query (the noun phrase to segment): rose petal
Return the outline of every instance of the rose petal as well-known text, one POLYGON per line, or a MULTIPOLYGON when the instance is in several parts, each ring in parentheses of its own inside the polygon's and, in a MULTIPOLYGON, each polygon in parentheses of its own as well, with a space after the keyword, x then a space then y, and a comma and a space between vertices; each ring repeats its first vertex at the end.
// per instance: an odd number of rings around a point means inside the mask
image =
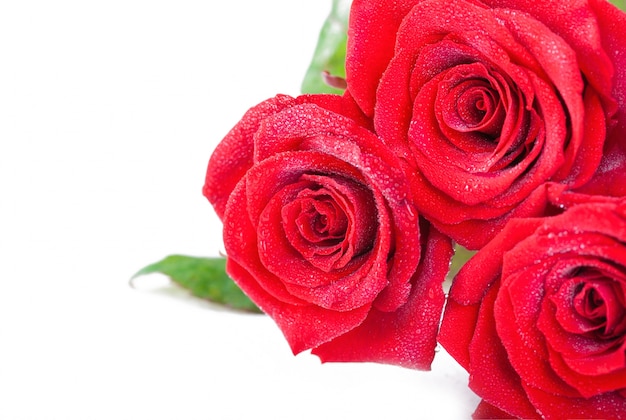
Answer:
POLYGON ((218 145, 211 156, 208 166, 203 192, 204 196, 210 201, 219 217, 223 218, 227 200, 239 181, 253 164, 253 138, 261 123, 268 117, 294 104, 294 98, 286 95, 277 95, 276 97, 265 101, 250 109, 218 145))
POLYGON ((376 206, 370 191, 362 185, 338 176, 305 175, 300 180, 311 182, 311 187, 299 190, 293 200, 285 203, 281 211, 282 226, 291 245, 313 265, 327 272, 336 269, 341 269, 355 257, 371 250, 376 232, 376 206), (303 204, 307 206, 306 213, 302 208, 303 204), (313 224, 320 225, 316 228, 313 224))
MULTIPOLYGON (((619 22, 622 18, 615 7, 604 1, 570 0, 546 0, 539 2, 521 2, 517 0, 482 0, 489 7, 524 11, 547 26, 550 30, 562 38, 577 53, 577 60, 587 79, 598 92, 608 95, 610 91, 610 86, 609 82, 612 78, 612 66, 607 54, 611 49, 606 47, 604 38, 608 36, 617 38, 623 34, 624 28, 619 22), (614 23, 614 31, 609 27, 609 23, 614 23)), ((623 36, 620 45, 624 46, 623 36)))
POLYGON ((444 301, 442 283, 448 270, 448 266, 452 253, 452 248, 449 239, 432 228, 427 234, 425 241, 425 254, 412 283, 412 289, 408 301, 394 312, 381 312, 374 308, 362 325, 340 337, 313 350, 313 354, 317 355, 325 362, 333 361, 338 362, 356 360, 395 364, 414 369, 429 369, 434 356, 439 317, 444 301))
POLYGON ((276 299, 257 283, 257 277, 250 274, 248 270, 239 265, 234 259, 228 258, 227 263, 227 272, 250 298, 266 313, 274 320, 283 333, 291 348, 293 353, 297 354, 307 349, 313 348, 344 334, 359 325, 367 317, 370 307, 365 306, 344 312, 329 311, 314 305, 291 305, 282 299, 276 299))
POLYGON ((576 398, 565 398, 528 386, 525 389, 527 394, 539 413, 545 418, 566 419, 594 419, 598 418, 609 419, 618 419, 623 418, 626 408, 626 398, 615 392, 601 395, 590 399, 576 398))
POLYGON ((522 387, 522 382, 517 374, 510 365, 507 352, 502 345, 495 330, 496 320, 492 311, 494 301, 497 295, 497 287, 492 287, 484 298, 482 302, 474 335, 470 344, 470 363, 469 367, 470 377, 469 386, 486 401, 505 411, 522 418, 533 418, 537 416, 537 412, 529 402, 522 387))
POLYGON ((295 182, 301 179, 303 173, 324 173, 328 171, 335 176, 349 175, 355 168, 321 152, 302 152, 286 152, 264 160, 249 171, 246 180, 247 209, 250 219, 257 224, 261 262, 266 269, 282 279, 285 288, 293 295, 326 308, 337 310, 349 310, 372 301, 387 284, 387 272, 385 262, 389 251, 388 216, 384 213, 379 215, 377 231, 379 236, 373 246, 372 252, 355 258, 343 268, 326 273, 311 264, 293 249, 286 238, 280 214, 283 208, 303 186, 295 182), (283 190, 279 189, 282 183, 287 183, 283 190))
POLYGON ((623 359, 623 355, 626 350, 626 346, 624 344, 605 358, 601 357, 594 357, 592 362, 591 359, 586 367, 587 373, 579 373, 572 369, 571 361, 565 361, 560 353, 550 348, 550 364, 555 372, 566 382, 578 391, 582 397, 591 398, 604 393, 609 393, 616 390, 625 389, 626 386, 624 377, 626 373, 623 360, 620 369, 612 369, 612 373, 604 374, 600 377, 595 374, 609 364, 614 366, 621 361, 611 360, 621 357, 623 359), (594 362, 596 367, 594 372, 593 367, 594 362))
MULTIPOLYGON (((571 172, 581 147, 589 141, 595 145, 598 141, 603 141, 604 137, 591 137, 583 135, 585 107, 583 105, 583 82, 574 50, 559 37, 535 18, 525 14, 504 9, 500 9, 493 12, 505 22, 517 39, 537 60, 546 76, 554 85, 559 94, 559 98, 564 104, 569 115, 569 122, 571 131, 569 141, 564 151, 567 158, 563 163, 560 169, 561 175, 556 175, 555 180, 567 177, 575 178, 571 172), (541 42, 536 42, 540 36, 541 42)), ((604 114, 595 112, 585 117, 597 119, 596 126, 604 127, 604 114)), ((562 106, 559 102, 550 107, 542 106, 545 118, 555 110, 560 110, 562 106)), ((601 155, 597 147, 586 148, 595 150, 596 154, 591 156, 585 155, 587 160, 591 163, 597 163, 601 155)), ((588 180, 588 176, 584 179, 573 181, 580 185, 588 180)), ((552 132, 552 123, 546 123, 551 128, 548 133, 552 132)))
POLYGON ((393 55, 397 29, 409 9, 420 0, 398 2, 394 0, 387 0, 373 1, 353 0, 350 15, 350 24, 348 30, 348 41, 346 57, 346 78, 349 88, 355 100, 367 115, 372 116, 374 112, 375 96, 375 90, 371 86, 376 86, 388 62, 393 55))
MULTIPOLYGON (((266 270, 259 258, 256 229, 252 224, 248 216, 245 183, 245 177, 235 188, 229 199, 225 213, 223 237, 225 247, 228 257, 227 261, 237 262, 241 269, 247 271, 258 285, 268 294, 281 301, 293 305, 305 305, 309 303, 297 298, 287 291, 283 283, 275 276, 266 270)), ((235 278, 239 286, 245 289, 239 281, 235 278)), ((258 305, 263 305, 256 301, 258 305)))
MULTIPOLYGON (((626 142, 624 136, 626 132, 626 59, 626 15, 607 1, 593 0, 589 2, 603 29, 600 34, 602 45, 613 63, 615 70, 615 75, 613 79, 612 94, 617 104, 617 112, 614 116, 614 124, 607 133, 602 161, 592 181, 582 188, 581 192, 614 196, 626 196, 626 142)), ((593 60, 580 60, 584 63, 595 63, 590 69, 599 72, 607 71, 610 66, 596 65, 597 61, 593 60)), ((580 34, 576 30, 573 34, 580 34)), ((608 109, 609 113, 615 109, 608 109)), ((599 76, 597 79, 602 80, 599 76)))
POLYGON ((560 395, 577 396, 577 393, 559 378, 551 368, 548 362, 548 354, 544 341, 544 337, 535 327, 544 292, 542 285, 542 273, 535 270, 530 269, 513 276, 509 275, 505 278, 508 283, 504 289, 504 282, 494 307, 497 333, 506 349, 508 358, 511 364, 523 382, 560 395), (536 279, 528 283, 526 279, 536 279))
POLYGON ((516 417, 499 409, 483 400, 482 399, 478 406, 474 412, 472 416, 473 419, 515 419, 516 417))
POLYGON ((242 118, 230 131, 218 145, 210 158, 207 170, 203 193, 214 207, 219 217, 223 218, 224 212, 229 195, 248 169, 252 167, 257 151, 254 146, 254 139, 262 124, 266 123, 267 119, 284 110, 299 104, 313 104, 319 107, 345 115, 351 124, 368 127, 372 124, 360 110, 348 92, 344 96, 332 95, 303 95, 296 98, 285 95, 280 95, 262 102, 248 110, 242 118))
MULTIPOLYGON (((544 184, 544 186, 538 188, 526 199, 517 206, 513 208, 505 215, 491 219, 485 220, 478 219, 468 220, 464 222, 447 224, 437 224, 443 232, 452 236, 460 239, 456 241, 468 249, 476 250, 485 246, 498 232, 502 231, 510 220, 529 216, 544 213, 548 210, 549 204, 547 191, 552 184, 544 184)), ((559 185, 559 189, 564 188, 559 185)), ((479 206, 476 210, 483 207, 479 206)))

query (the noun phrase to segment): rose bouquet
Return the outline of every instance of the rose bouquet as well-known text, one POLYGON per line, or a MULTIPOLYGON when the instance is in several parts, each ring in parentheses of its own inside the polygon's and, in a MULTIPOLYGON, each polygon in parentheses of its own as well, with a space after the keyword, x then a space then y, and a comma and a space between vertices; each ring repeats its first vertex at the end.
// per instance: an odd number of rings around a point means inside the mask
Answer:
MULTIPOLYGON (((209 298, 248 308, 259 308, 277 323, 294 353, 309 349, 323 361, 388 363, 415 369, 430 370, 438 341, 470 374, 470 387, 483 399, 474 417, 571 418, 626 418, 626 14, 605 0, 526 1, 353 0, 345 28, 323 36, 308 76, 308 93, 297 97, 278 95, 252 107, 218 145, 209 162, 203 192, 223 222, 226 261, 166 259, 139 272, 163 271, 209 298), (179 275, 182 264, 187 273, 209 273, 210 288, 179 275), (451 260, 462 267, 456 276, 450 269, 451 260), (451 279, 448 299, 444 291, 451 279)), ((329 20, 340 16, 338 2, 329 20)))

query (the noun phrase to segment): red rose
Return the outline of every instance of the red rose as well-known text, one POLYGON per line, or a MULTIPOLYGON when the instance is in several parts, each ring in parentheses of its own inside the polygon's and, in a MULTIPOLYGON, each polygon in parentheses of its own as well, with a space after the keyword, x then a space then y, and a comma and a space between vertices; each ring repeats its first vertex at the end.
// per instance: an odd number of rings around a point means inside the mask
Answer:
POLYGON ((514 219, 465 265, 454 280, 444 314, 439 341, 470 374, 470 387, 484 400, 475 414, 480 417, 494 415, 496 408, 518 417, 555 419, 572 418, 596 418, 611 419, 626 418, 626 199, 601 199, 597 196, 590 202, 573 206, 560 215, 543 218, 514 219))
POLYGON ((373 361, 423 369, 429 368, 434 355, 437 331, 444 300, 442 288, 452 250, 450 240, 419 219, 413 203, 416 194, 404 164, 366 127, 368 123, 349 96, 311 95, 297 98, 278 96, 252 108, 217 147, 209 163, 204 192, 223 221, 228 273, 259 307, 275 320, 295 353, 311 348, 323 361, 373 361))
POLYGON ((581 187, 597 174, 585 192, 624 195, 626 191, 626 15, 603 0, 551 0, 547 1, 497 0, 355 0, 351 11, 346 65, 348 89, 365 113, 373 117, 377 134, 401 156, 413 161, 422 191, 416 201, 421 214, 458 242, 471 249, 481 248, 510 218, 542 215, 547 204, 545 184, 555 181, 572 189, 581 187))

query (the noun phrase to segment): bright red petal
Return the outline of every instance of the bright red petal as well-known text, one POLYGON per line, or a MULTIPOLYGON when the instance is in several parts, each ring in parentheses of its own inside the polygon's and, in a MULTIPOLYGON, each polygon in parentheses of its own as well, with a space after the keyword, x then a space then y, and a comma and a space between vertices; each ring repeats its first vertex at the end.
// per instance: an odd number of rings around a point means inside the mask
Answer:
POLYGON ((388 363, 416 369, 429 369, 435 354, 437 329, 444 300, 442 285, 448 270, 448 266, 452 251, 450 240, 432 228, 426 243, 426 251, 414 280, 413 288, 406 304, 393 312, 386 313, 373 308, 368 317, 360 326, 338 338, 313 350, 314 354, 318 355, 323 362, 345 362, 354 361, 388 363))

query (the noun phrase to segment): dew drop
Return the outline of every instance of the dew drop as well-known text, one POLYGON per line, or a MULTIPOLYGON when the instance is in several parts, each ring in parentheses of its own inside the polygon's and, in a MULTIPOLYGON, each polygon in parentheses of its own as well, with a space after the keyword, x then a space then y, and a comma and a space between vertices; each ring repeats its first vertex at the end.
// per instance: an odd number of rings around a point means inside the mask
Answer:
POLYGON ((412 205, 405 201, 405 204, 406 210, 411 221, 416 219, 416 214, 412 206, 412 205))

